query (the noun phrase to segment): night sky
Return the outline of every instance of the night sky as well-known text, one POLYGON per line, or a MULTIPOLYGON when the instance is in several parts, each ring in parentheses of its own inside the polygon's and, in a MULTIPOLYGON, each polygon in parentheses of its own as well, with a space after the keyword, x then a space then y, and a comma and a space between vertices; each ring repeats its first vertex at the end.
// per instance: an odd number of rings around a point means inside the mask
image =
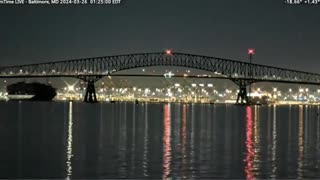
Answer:
POLYGON ((1 21, 0 32, 0 65, 14 65, 101 56, 132 53, 153 52, 160 52, 170 47, 174 52, 198 54, 247 61, 247 48, 253 47, 257 50, 253 62, 269 65, 320 73, 320 5, 304 5, 300 6, 286 5, 280 0, 192 0, 124 0, 121 5, 79 6, 0 6, 0 17, 1 21))

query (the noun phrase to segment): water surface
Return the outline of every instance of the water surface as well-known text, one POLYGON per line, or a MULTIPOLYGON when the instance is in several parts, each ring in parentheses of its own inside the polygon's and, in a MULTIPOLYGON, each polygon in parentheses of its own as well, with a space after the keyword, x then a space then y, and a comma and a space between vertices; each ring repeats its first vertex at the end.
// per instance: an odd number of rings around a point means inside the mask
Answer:
POLYGON ((239 178, 243 179, 262 178, 320 178, 320 123, 319 106, 254 106, 250 107, 230 105, 170 104, 145 104, 119 103, 111 104, 103 103, 93 104, 61 102, 0 102, 0 178, 144 178, 155 179, 171 177, 190 178, 239 178))

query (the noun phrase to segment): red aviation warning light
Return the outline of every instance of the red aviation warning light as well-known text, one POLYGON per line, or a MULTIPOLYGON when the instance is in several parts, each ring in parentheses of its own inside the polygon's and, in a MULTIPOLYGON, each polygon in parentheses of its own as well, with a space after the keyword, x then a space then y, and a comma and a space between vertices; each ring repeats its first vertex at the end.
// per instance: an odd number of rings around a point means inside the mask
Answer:
POLYGON ((172 53, 171 49, 167 49, 166 51, 166 55, 172 55, 172 53))
POLYGON ((250 55, 254 55, 255 51, 255 50, 251 48, 249 49, 248 50, 248 54, 250 55))

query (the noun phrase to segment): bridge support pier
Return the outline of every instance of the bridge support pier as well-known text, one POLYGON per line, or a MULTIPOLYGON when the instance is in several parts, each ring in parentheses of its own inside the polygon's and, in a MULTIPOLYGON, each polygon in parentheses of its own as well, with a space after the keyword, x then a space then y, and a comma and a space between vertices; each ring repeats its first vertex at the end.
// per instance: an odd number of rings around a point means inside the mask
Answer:
POLYGON ((94 81, 90 80, 87 83, 86 94, 85 92, 84 102, 93 103, 98 102, 97 100, 95 88, 94 81))
POLYGON ((247 87, 245 86, 239 86, 239 91, 237 97, 236 104, 249 104, 249 102, 250 104, 249 99, 247 95, 247 87))
POLYGON ((98 102, 96 94, 95 85, 94 86, 95 82, 96 82, 102 78, 102 76, 79 76, 78 78, 88 83, 87 84, 87 85, 85 94, 84 99, 83 101, 87 103, 94 103, 98 102))
POLYGON ((247 87, 253 83, 255 82, 253 80, 241 79, 236 79, 238 80, 233 80, 233 82, 237 84, 239 87, 239 91, 237 97, 236 104, 245 105, 250 105, 251 103, 251 102, 247 94, 247 87))

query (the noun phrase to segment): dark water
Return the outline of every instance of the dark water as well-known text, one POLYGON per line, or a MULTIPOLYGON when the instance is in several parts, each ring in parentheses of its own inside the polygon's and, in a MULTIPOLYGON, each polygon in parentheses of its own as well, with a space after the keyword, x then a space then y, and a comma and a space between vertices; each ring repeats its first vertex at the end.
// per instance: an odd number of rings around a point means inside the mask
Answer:
POLYGON ((229 105, 156 104, 143 104, 135 105, 130 103, 110 104, 98 104, 70 103, 0 102, 0 178, 132 178, 143 178, 156 179, 170 177, 193 178, 239 178, 243 179, 262 178, 320 178, 320 113, 319 106, 257 106, 249 107, 229 105))

